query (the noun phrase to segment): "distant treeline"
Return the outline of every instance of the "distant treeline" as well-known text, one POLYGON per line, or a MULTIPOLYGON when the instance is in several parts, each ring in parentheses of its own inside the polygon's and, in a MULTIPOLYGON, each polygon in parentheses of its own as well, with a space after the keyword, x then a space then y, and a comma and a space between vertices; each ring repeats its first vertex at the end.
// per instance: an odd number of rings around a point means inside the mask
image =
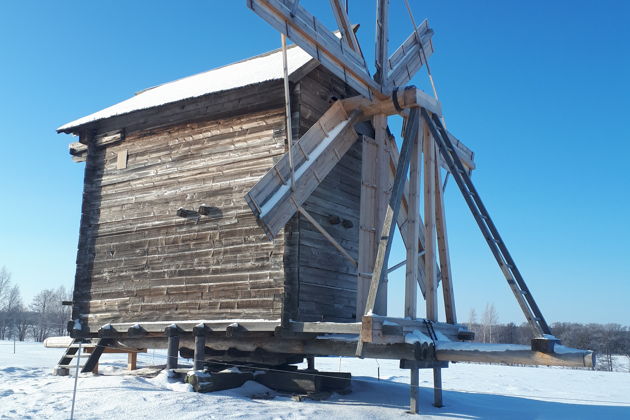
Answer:
POLYGON ((22 341, 29 339, 36 341, 41 341, 50 336, 67 335, 66 325, 71 316, 71 307, 62 305, 62 301, 72 299, 72 293, 63 287, 55 289, 46 289, 39 292, 28 305, 24 304, 18 285, 11 283, 11 273, 4 266, 0 270, 0 340, 17 340, 22 341))
MULTIPOLYGON (((551 323, 552 334, 559 339, 563 345, 575 348, 593 350, 597 355, 597 369, 613 371, 613 355, 624 355, 630 358, 630 327, 617 324, 598 324, 592 323, 586 324, 563 322, 551 323)), ((475 342, 520 344, 529 345, 532 338, 532 333, 528 323, 517 325, 513 323, 502 324, 498 323, 498 317, 493 305, 488 303, 478 323, 475 310, 471 310, 469 315, 468 328, 475 332, 475 342)))

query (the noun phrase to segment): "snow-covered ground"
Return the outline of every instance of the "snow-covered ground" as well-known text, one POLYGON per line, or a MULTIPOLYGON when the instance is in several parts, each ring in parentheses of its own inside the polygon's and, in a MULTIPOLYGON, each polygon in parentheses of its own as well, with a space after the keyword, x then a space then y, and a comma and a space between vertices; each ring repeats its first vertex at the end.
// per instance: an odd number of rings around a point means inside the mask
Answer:
MULTIPOLYGON (((399 370, 397 361, 338 358, 317 358, 316 366, 319 370, 352 372, 354 379, 353 392, 347 395, 334 395, 327 400, 295 402, 289 396, 279 395, 252 381, 237 389, 206 394, 191 393, 188 385, 172 382, 163 374, 151 379, 128 375, 120 375, 120 369, 126 362, 125 356, 105 354, 101 360, 101 376, 84 375, 79 378, 75 415, 76 419, 137 419, 266 418, 271 419, 324 418, 333 419, 410 417, 405 412, 408 405, 408 371, 399 370), (276 394, 274 399, 251 399, 252 395, 267 393, 276 394)), ((443 370, 445 408, 432 407, 431 371, 421 371, 420 404, 424 418, 447 419, 630 419, 630 372, 605 372, 565 369, 503 366, 459 363, 443 370)), ((45 349, 41 343, 18 343, 15 355, 12 342, 0 341, 0 418, 41 419, 60 419, 69 418, 74 377, 54 377, 49 373, 64 350, 60 349, 45 349)), ((139 355, 139 367, 165 363, 164 352, 151 352, 139 355)))

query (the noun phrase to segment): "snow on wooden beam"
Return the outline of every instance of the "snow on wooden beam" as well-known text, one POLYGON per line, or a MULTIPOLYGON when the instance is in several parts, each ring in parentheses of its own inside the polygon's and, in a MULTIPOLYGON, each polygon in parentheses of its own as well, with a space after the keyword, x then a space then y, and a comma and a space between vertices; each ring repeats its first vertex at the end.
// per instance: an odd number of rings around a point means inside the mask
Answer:
POLYGON ((533 351, 530 346, 511 344, 472 343, 456 342, 442 342, 438 341, 436 345, 436 359, 440 361, 494 363, 540 365, 576 367, 594 367, 594 355, 591 351, 575 349, 559 345, 555 346, 553 353, 545 353, 538 351, 533 351))

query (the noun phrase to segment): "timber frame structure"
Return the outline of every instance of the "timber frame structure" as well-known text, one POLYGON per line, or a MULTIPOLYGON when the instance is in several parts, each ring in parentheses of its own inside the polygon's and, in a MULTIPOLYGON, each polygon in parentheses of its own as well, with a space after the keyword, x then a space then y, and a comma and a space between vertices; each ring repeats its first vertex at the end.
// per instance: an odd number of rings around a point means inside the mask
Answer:
POLYGON ((340 31, 335 35, 295 0, 247 0, 248 7, 282 33, 283 49, 247 61, 138 93, 134 98, 61 127, 57 131, 80 136, 70 151, 77 161, 87 161, 72 320, 68 326, 74 338, 99 338, 110 347, 169 348, 168 368, 176 367, 178 349, 194 349, 195 368, 200 369, 206 360, 279 366, 314 356, 347 356, 400 359, 402 368, 411 369, 411 412, 417 412, 418 369, 433 369, 436 407, 442 405, 441 371, 451 360, 592 367, 593 353, 564 347, 554 337, 469 176, 475 165, 473 152, 444 127, 440 101, 408 83, 433 53, 432 30, 425 19, 390 56, 388 49, 389 0, 377 0, 376 74, 371 75, 341 0, 330 0, 340 31), (442 169, 454 178, 535 335, 530 347, 468 343, 474 335, 457 321, 442 189, 442 169), (406 266, 404 318, 387 317, 387 273, 406 266), (220 80, 221 88, 196 89, 210 78, 275 65, 270 74, 237 84, 220 80), (396 225, 406 248, 406 261, 390 266, 388 261, 396 225), (386 123, 389 115, 401 115, 405 122, 400 150, 386 123), (445 322, 438 322, 438 284, 442 285, 445 322), (418 289, 427 304, 425 318, 417 317, 418 289), (286 48, 286 37, 297 45, 286 48), (195 90, 195 94, 179 94, 187 89, 195 90))

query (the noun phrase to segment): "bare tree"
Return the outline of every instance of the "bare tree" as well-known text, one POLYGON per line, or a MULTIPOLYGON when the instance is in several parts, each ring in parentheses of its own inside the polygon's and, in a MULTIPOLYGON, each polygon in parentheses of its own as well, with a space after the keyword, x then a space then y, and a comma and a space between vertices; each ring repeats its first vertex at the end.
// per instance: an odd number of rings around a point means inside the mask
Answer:
POLYGON ((487 303, 481 320, 482 328, 482 334, 483 342, 489 343, 493 343, 493 326, 498 323, 498 315, 494 306, 495 304, 487 303))
POLYGON ((53 306, 57 303, 59 305, 62 303, 57 300, 55 291, 52 289, 45 289, 40 292, 34 297, 30 307, 33 312, 37 313, 37 321, 31 326, 33 339, 41 342, 50 335, 52 329, 51 314, 53 306))
POLYGON ((9 291, 10 286, 11 274, 4 265, 0 270, 0 310, 4 310, 5 300, 6 302, 6 297, 9 291))
POLYGON ((56 335, 63 335, 67 334, 67 323, 71 317, 71 307, 62 305, 62 302, 72 300, 72 291, 67 291, 64 286, 61 286, 55 290, 53 305, 50 309, 51 332, 56 335))
POLYGON ((471 308, 469 312, 468 323, 468 329, 472 331, 473 330, 473 326, 477 323, 477 317, 476 310, 473 308, 471 308))
POLYGON ((6 339, 11 327, 11 322, 8 309, 9 296, 11 292, 11 274, 4 265, 0 270, 0 339, 6 339))

